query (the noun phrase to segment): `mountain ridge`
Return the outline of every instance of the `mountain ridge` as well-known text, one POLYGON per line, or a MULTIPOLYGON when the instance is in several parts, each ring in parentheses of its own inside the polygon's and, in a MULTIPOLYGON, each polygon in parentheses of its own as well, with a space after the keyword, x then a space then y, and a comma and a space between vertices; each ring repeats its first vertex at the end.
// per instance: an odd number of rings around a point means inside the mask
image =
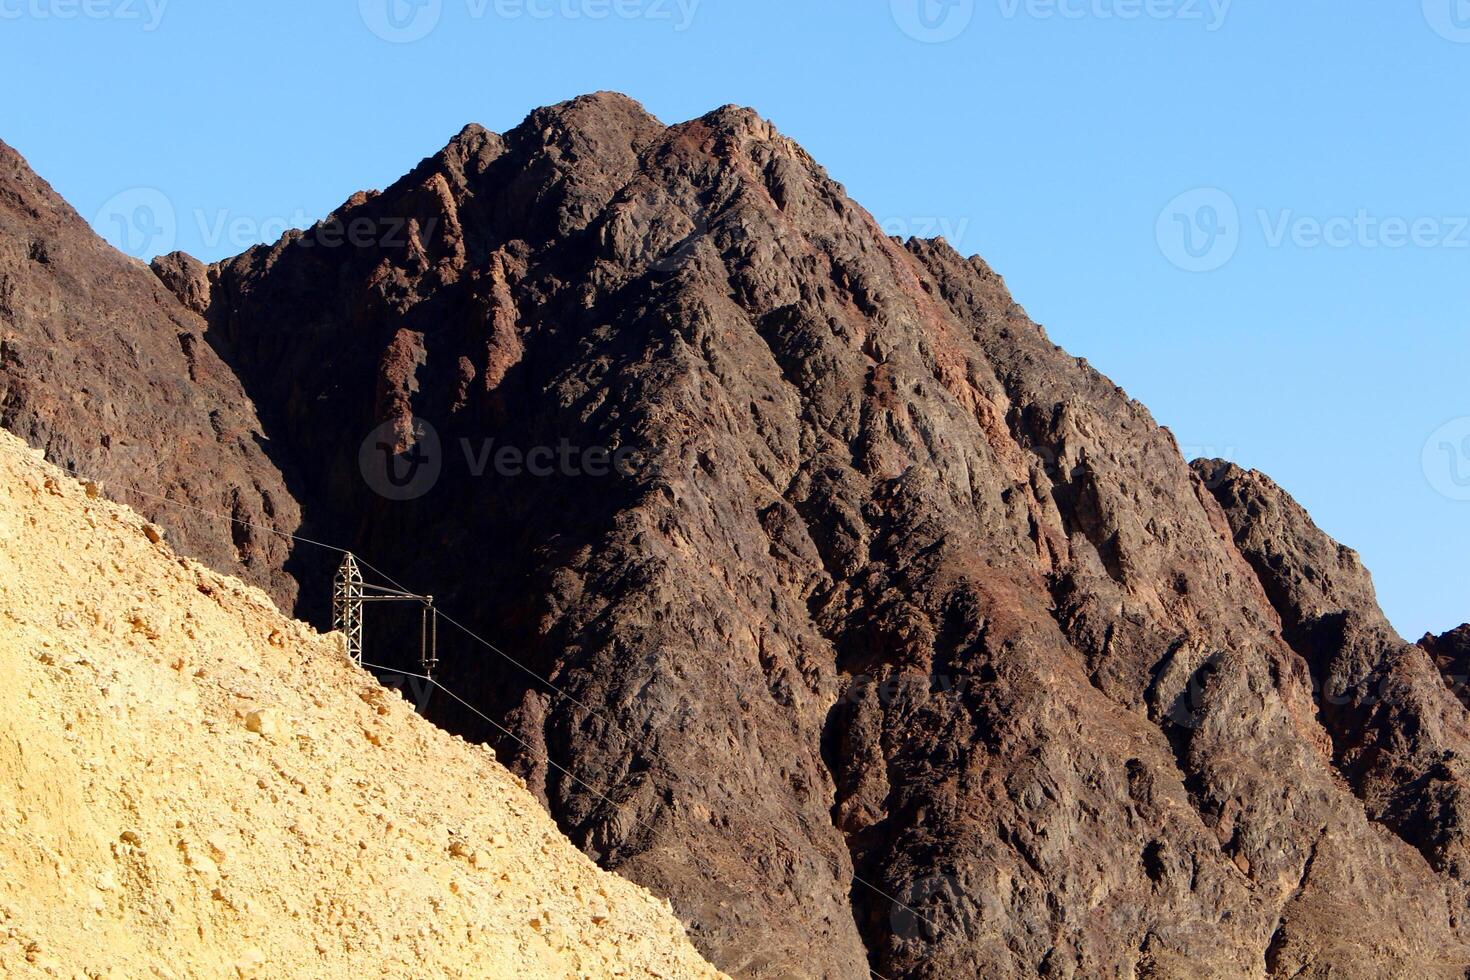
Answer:
MULTIPOLYGON (((403 244, 331 245, 325 223, 208 267, 176 254, 154 262, 260 409, 271 443, 298 465, 302 525, 365 553, 401 558, 402 578, 456 606, 555 688, 493 659, 447 658, 452 684, 478 693, 525 747, 499 746, 571 838, 601 862, 670 897, 703 953, 734 976, 1190 976, 1463 975, 1462 767, 1453 758, 1467 721, 1434 662, 1383 629, 1371 589, 1345 564, 1329 589, 1310 584, 1337 565, 1337 553, 1279 489, 1209 463, 1186 464, 1172 436, 1110 380, 1049 342, 987 265, 940 242, 891 239, 808 155, 752 111, 728 108, 667 128, 624 97, 599 94, 537 111, 503 137, 472 125, 382 193, 353 195, 332 220, 404 228, 403 244), (466 471, 451 450, 488 439, 524 452, 572 438, 580 448, 632 449, 643 465, 601 476, 466 471), (434 431, 444 472, 418 497, 388 500, 358 451, 375 432, 406 462, 434 431)), ((300 576, 302 612, 321 621, 327 575, 300 576)), ((452 730, 490 738, 480 722, 446 710, 435 718, 452 730)))

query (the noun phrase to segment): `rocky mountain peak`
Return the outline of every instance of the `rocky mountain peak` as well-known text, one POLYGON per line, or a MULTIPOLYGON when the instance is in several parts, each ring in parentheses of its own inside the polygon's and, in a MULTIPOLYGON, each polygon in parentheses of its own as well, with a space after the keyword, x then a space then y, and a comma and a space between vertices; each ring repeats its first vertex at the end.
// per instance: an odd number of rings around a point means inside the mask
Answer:
MULTIPOLYGON (((1113 382, 1052 344, 987 265, 938 241, 895 241, 804 151, 750 111, 730 107, 667 128, 625 97, 602 93, 537 111, 503 137, 470 128, 381 194, 354 197, 325 223, 207 268, 169 256, 157 274, 206 318, 208 337, 255 403, 273 452, 296 468, 290 495, 313 533, 387 564, 512 656, 460 637, 445 654, 445 681, 473 697, 509 736, 449 703, 430 710, 444 727, 495 743, 570 837, 598 861, 669 897, 702 951, 729 974, 750 977, 1316 976, 1377 974, 1462 977, 1470 962, 1464 930, 1469 719, 1433 655, 1398 638, 1379 611, 1367 571, 1267 477, 1217 461, 1186 464, 1173 437, 1113 382), (395 483, 382 468, 427 459, 434 478, 395 483)), ((303 613, 323 619, 329 570, 296 565, 303 613)), ((390 624, 378 656, 396 657, 390 624)))

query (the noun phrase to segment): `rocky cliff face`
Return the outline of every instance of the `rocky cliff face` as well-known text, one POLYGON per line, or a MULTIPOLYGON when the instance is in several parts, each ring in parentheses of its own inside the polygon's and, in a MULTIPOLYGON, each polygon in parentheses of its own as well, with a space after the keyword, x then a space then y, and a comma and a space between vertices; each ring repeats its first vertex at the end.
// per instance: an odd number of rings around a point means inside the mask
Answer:
POLYGON ((1428 652, 1451 688, 1462 701, 1470 705, 1470 623, 1436 638, 1430 634, 1421 639, 1419 645, 1428 652))
MULTIPOLYGON (((156 263, 255 398, 273 445, 300 464, 304 518, 441 601, 515 660, 447 634, 445 676, 515 732, 497 743, 571 837, 594 858, 669 897, 702 951, 742 977, 1019 977, 1464 976, 1470 965, 1464 919, 1461 747, 1470 722, 1428 655, 1392 635, 1360 567, 1265 478, 1213 464, 1187 465, 1170 434, 1106 378, 1051 344, 986 265, 937 241, 892 241, 809 156, 752 112, 730 108, 668 128, 620 96, 597 95, 539 111, 503 137, 472 126, 384 193, 356 195, 324 224, 208 269, 180 255, 156 263)), ((439 720, 457 730, 490 738, 482 722, 437 706, 439 720)), ((303 607, 320 612, 325 580, 303 581, 303 607)))
POLYGON ((1452 640, 1443 645, 1447 661, 1442 668, 1425 649, 1407 644, 1391 627, 1377 603, 1370 576, 1355 553, 1331 540, 1314 525, 1307 513, 1268 478, 1219 461, 1199 461, 1194 467, 1214 492, 1228 516, 1238 548, 1254 568, 1283 624, 1283 637, 1308 668, 1318 707, 1318 719, 1331 740, 1333 765, 1362 801, 1369 816, 1421 851, 1432 866, 1459 883, 1469 875, 1466 830, 1470 825, 1470 761, 1461 754, 1470 742, 1470 728, 1452 678, 1457 664, 1452 640))
POLYGON ((294 531, 300 523, 300 510, 239 381, 205 339, 206 323, 183 307, 144 266, 111 248, 8 146, 0 142, 0 424, 44 450, 50 460, 109 484, 109 490, 167 528, 178 547, 218 568, 264 587, 287 608, 295 599, 297 584, 286 567, 292 555, 287 541, 272 531, 294 531))

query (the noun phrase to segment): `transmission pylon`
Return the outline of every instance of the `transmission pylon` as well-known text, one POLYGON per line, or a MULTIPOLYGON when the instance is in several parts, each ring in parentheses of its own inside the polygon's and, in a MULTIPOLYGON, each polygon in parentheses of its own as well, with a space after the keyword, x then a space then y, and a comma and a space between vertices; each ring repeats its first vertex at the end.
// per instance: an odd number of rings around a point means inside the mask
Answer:
POLYGON ((355 557, 347 552, 334 580, 333 597, 333 628, 345 634, 348 656, 359 666, 363 661, 364 629, 363 604, 373 602, 418 602, 421 606, 420 665, 425 676, 432 678, 439 662, 437 654, 438 617, 433 596, 419 595, 387 587, 364 582, 355 557))
POLYGON ((363 659, 363 614, 364 585, 359 568, 353 555, 347 552, 335 576, 333 591, 333 628, 343 634, 346 639, 347 654, 354 663, 360 666, 363 659))

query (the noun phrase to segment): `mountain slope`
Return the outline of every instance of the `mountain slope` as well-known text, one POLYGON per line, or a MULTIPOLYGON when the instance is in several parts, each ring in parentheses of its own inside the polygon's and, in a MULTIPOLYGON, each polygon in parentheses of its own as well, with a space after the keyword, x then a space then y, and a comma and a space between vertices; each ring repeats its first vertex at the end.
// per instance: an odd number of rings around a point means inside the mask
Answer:
POLYGON ((6 976, 173 977, 714 977, 664 904, 579 855, 490 751, 439 732, 343 657, 340 641, 280 616, 263 593, 174 555, 151 526, 45 465, 10 434, 0 433, 0 672, 6 694, 0 704, 0 972, 6 976))
MULTIPOLYGON (((622 96, 599 94, 538 111, 504 136, 473 125, 385 192, 356 194, 324 224, 209 268, 179 253, 153 263, 171 298, 138 265, 111 252, 7 149, 0 149, 0 421, 64 462, 178 501, 350 545, 499 643, 506 657, 450 630, 443 638, 446 678, 515 732, 512 738, 450 702, 434 702, 434 718, 474 740, 489 739, 583 851, 670 899, 699 948, 730 973, 750 977, 1210 977, 1463 977, 1466 971, 1464 631, 1409 647, 1383 620, 1364 570, 1269 479, 1212 461, 1187 466, 1169 433, 1107 379, 1051 344, 983 262, 936 242, 891 240, 806 153, 750 111, 729 108, 668 128, 622 96)), ((322 622, 331 568, 271 536, 143 497, 183 551, 248 577, 322 622)), ((418 628, 383 614, 369 633, 374 660, 410 665, 418 628)), ((498 793, 494 766, 452 792, 466 799, 498 793)), ((435 798, 470 758, 412 784, 435 798)), ((339 865, 307 870, 337 882, 339 865)))
POLYGON ((1332 741, 1334 765, 1362 800, 1370 816, 1420 850, 1432 866, 1462 883, 1470 874, 1467 831, 1470 826, 1470 760, 1463 753, 1470 740, 1470 721, 1457 697, 1451 669, 1440 670, 1430 653, 1399 638, 1380 609, 1370 577, 1357 555, 1319 530, 1304 510, 1266 476, 1218 461, 1199 461, 1194 465, 1225 510, 1241 551, 1255 569, 1283 624, 1283 636, 1307 665, 1318 702, 1318 717, 1332 741))
POLYGON ((0 425, 46 451, 50 460, 113 484, 112 492, 167 528, 180 549, 224 572, 236 574, 265 589, 289 609, 298 588, 286 566, 291 557, 286 541, 271 531, 295 531, 300 523, 299 508, 278 462, 273 459, 252 406, 236 377, 205 340, 206 323, 183 307, 142 264, 112 249, 8 146, 0 142, 0 425), (246 524, 233 524, 191 510, 192 506, 228 513, 246 524))
MULTIPOLYGON (((1164 429, 1107 379, 1051 344, 986 265, 935 242, 889 240, 806 153, 750 111, 731 108, 667 128, 626 98, 603 94, 538 111, 504 137, 473 126, 387 191, 354 197, 325 224, 207 269, 177 255, 157 267, 208 320, 278 443, 305 465, 299 498, 307 517, 460 611, 521 661, 514 665, 463 640, 447 652, 447 677, 490 700, 524 746, 500 744, 567 833, 591 855, 669 897, 710 959, 742 977, 887 977, 1465 975, 1459 769, 1431 770, 1430 756, 1463 742, 1464 708, 1427 687, 1419 664, 1378 630, 1367 646, 1309 649, 1238 525, 1164 429), (1407 680, 1373 709, 1324 712, 1312 684, 1333 659, 1404 662, 1407 680), (1395 767, 1348 745, 1409 716, 1440 726, 1395 767), (406 490, 374 469, 382 449, 399 451, 397 475, 440 472, 406 490), (522 455, 576 449, 540 471, 493 461, 505 447, 522 455), (405 237, 340 244, 352 228, 406 228, 405 237), (586 449, 628 464, 591 475, 586 449)), ((477 719, 443 711, 445 725, 489 738, 477 719)), ((302 583, 308 608, 324 606, 324 582, 302 583)))

